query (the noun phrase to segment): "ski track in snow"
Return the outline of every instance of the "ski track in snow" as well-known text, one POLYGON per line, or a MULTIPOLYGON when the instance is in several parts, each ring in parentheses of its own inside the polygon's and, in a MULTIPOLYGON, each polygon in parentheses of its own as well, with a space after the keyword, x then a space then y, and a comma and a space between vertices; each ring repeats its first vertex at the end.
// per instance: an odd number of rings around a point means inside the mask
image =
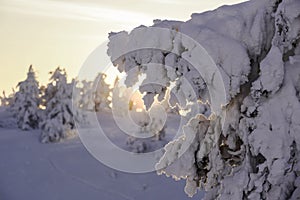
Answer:
POLYGON ((121 197, 123 199, 130 200, 134 200, 134 199, 122 193, 116 192, 118 191, 113 191, 107 188, 100 187, 91 183, 87 180, 81 178, 68 173, 68 172, 62 169, 56 165, 55 161, 54 161, 50 158, 48 158, 48 160, 51 165, 57 172, 62 174, 62 175, 70 177, 73 180, 79 182, 92 188, 103 193, 108 193, 112 195, 117 195, 121 197))

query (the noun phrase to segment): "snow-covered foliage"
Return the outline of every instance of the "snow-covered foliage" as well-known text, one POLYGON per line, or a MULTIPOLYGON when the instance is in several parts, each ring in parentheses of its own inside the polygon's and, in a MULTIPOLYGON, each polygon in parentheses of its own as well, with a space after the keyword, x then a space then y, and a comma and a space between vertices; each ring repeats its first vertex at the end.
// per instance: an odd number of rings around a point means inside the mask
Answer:
POLYGON ((127 146, 128 146, 130 151, 137 153, 141 153, 150 152, 154 150, 158 147, 164 146, 167 142, 165 139, 165 131, 166 127, 165 122, 167 117, 165 111, 164 107, 158 104, 153 104, 149 110, 149 111, 144 110, 140 112, 136 112, 135 110, 129 112, 132 119, 139 127, 137 131, 133 136, 135 137, 129 136, 126 142, 127 146), (144 134, 149 136, 145 138, 139 138, 139 136, 144 134))
POLYGON ((178 114, 179 110, 179 105, 177 103, 176 98, 172 94, 170 89, 168 87, 167 90, 166 90, 164 99, 161 101, 159 101, 159 104, 164 108, 167 113, 169 113, 178 114))
POLYGON ((132 88, 127 88, 124 86, 120 86, 117 84, 115 84, 115 85, 112 92, 112 111, 115 116, 123 117, 127 117, 128 115, 129 109, 129 104, 131 96, 133 92, 132 88))
POLYGON ((99 73, 95 79, 96 80, 92 81, 82 80, 77 86, 79 89, 78 93, 76 97, 77 99, 78 97, 78 108, 85 111, 106 111, 110 109, 111 99, 111 91, 110 85, 105 82, 106 77, 107 75, 103 73, 99 73))
POLYGON ((80 88, 80 92, 78 95, 79 100, 78 104, 79 108, 85 111, 95 111, 95 102, 93 86, 93 82, 92 81, 88 81, 84 80, 82 81, 82 85, 80 88))
POLYGON ((109 98, 111 94, 111 90, 108 83, 105 82, 106 74, 102 73, 99 73, 95 80, 94 79, 93 87, 95 91, 94 97, 95 111, 106 110, 110 109, 110 106, 109 106, 111 102, 109 98))
POLYGON ((28 71, 26 80, 19 82, 17 86, 19 90, 18 91, 14 96, 12 106, 11 104, 11 109, 13 113, 17 120, 18 127, 22 129, 23 130, 28 130, 33 128, 37 128, 39 123, 39 119, 38 115, 39 111, 39 90, 38 83, 35 76, 35 73, 32 66, 30 66, 28 71))
POLYGON ((7 96, 4 90, 2 94, 4 95, 0 96, 1 105, 0 103, 0 105, 3 106, 9 106, 13 104, 15 93, 14 89, 13 92, 14 93, 7 95, 9 96, 7 96))
POLYGON ((165 107, 159 103, 153 104, 149 110, 145 110, 144 103, 142 99, 142 95, 138 91, 134 91, 132 87, 118 86, 118 79, 113 87, 112 96, 112 111, 115 120, 121 130, 130 135, 127 139, 126 142, 129 151, 137 153, 141 153, 150 152, 158 147, 161 147, 167 143, 164 139, 165 135, 165 131, 166 111, 167 107, 165 107))
POLYGON ((78 111, 76 106, 72 107, 72 93, 76 83, 74 80, 70 83, 67 82, 67 76, 65 70, 58 68, 52 73, 52 75, 50 79, 51 81, 46 88, 44 98, 46 103, 46 107, 43 122, 42 120, 41 127, 42 130, 41 139, 42 142, 56 142, 64 138, 69 137, 75 134, 75 121, 83 121, 83 115, 78 111))
POLYGON ((121 72, 125 71, 128 75, 125 83, 130 86, 137 82, 139 75, 143 73, 147 75, 146 81, 158 83, 139 88, 142 92, 146 92, 145 102, 149 108, 154 100, 155 95, 164 96, 166 89, 172 81, 176 83, 175 91, 179 98, 180 105, 184 108, 187 102, 198 100, 212 102, 205 80, 184 58, 200 56, 194 53, 194 45, 187 42, 179 37, 179 33, 185 34, 201 44, 212 58, 221 73, 224 82, 226 94, 226 105, 220 105, 227 117, 218 113, 211 113, 209 117, 195 113, 188 115, 189 121, 183 130, 183 135, 170 143, 165 147, 165 153, 158 164, 159 173, 163 173, 176 179, 186 179, 185 192, 191 196, 195 194, 199 188, 207 190, 205 199, 297 199, 300 195, 300 180, 299 176, 300 164, 299 157, 300 139, 299 135, 300 129, 300 66, 300 0, 253 0, 233 6, 223 6, 218 9, 200 14, 193 14, 190 20, 185 22, 155 20, 153 27, 169 28, 169 34, 153 35, 150 28, 143 27, 145 39, 153 47, 163 47, 164 50, 147 48, 135 51, 131 51, 121 56, 118 53, 120 49, 125 49, 137 43, 142 38, 137 38, 138 33, 142 29, 134 29, 131 33, 123 32, 111 34, 108 52, 113 63, 121 72), (159 64, 166 67, 156 68, 152 63, 159 64), (189 83, 193 89, 188 87, 189 83))

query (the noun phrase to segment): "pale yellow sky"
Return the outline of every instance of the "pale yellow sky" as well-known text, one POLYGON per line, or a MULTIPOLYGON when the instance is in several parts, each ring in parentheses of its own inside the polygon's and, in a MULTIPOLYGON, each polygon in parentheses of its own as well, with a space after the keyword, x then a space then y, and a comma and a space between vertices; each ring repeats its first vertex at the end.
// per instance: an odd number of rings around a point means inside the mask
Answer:
POLYGON ((211 0, 207 1, 195 0, 88 0, 26 0, 22 1, 16 0, 0 0, 0 91, 5 90, 10 93, 12 87, 16 86, 18 82, 25 79, 27 70, 31 63, 37 72, 38 79, 42 84, 46 83, 49 77, 48 72, 59 66, 66 68, 69 76, 74 77, 78 74, 80 67, 91 52, 106 39, 109 32, 114 31, 129 30, 142 24, 147 25, 151 25, 153 19, 159 19, 188 20, 192 13, 214 9, 225 4, 232 4, 241 2, 244 0, 211 0))

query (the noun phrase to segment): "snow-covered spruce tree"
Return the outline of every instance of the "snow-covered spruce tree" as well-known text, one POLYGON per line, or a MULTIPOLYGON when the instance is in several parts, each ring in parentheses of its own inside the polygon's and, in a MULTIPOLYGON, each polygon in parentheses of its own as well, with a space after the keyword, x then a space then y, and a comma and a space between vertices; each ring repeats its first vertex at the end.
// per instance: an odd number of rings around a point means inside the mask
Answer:
MULTIPOLYGON (((192 38, 202 45, 215 62, 223 78, 226 92, 226 104, 223 109, 227 116, 212 114, 208 119, 202 115, 197 115, 190 120, 183 130, 183 136, 169 143, 165 148, 166 152, 157 165, 160 172, 178 179, 186 179, 185 192, 191 196, 195 194, 198 188, 207 190, 205 199, 300 199, 300 160, 299 156, 300 140, 300 103, 299 98, 300 84, 300 0, 254 0, 232 6, 224 6, 216 10, 199 14, 193 14, 190 20, 186 22, 164 21, 155 20, 154 27, 170 28, 170 34, 160 35, 152 35, 144 28, 147 38, 135 38, 137 34, 137 28, 129 33, 123 31, 116 34, 111 34, 108 53, 119 70, 128 73, 130 77, 137 78, 133 74, 147 73, 150 68, 143 65, 154 62, 172 67, 154 75, 168 82, 175 82, 183 98, 190 100, 182 77, 186 77, 191 83, 199 100, 209 100, 207 88, 200 77, 184 59, 186 55, 193 57, 194 45, 181 40, 177 35, 182 32, 192 38), (142 51, 130 52, 116 59, 114 54, 120 49, 125 49, 140 40, 151 41, 155 47, 161 42, 167 50, 175 50, 176 54, 154 49, 143 49, 142 51), (131 70, 137 66, 138 72, 131 70)), ((164 93, 163 87, 150 87, 146 89, 149 95, 164 93)))
POLYGON ((95 107, 95 111, 97 112, 101 110, 106 110, 110 109, 110 106, 109 106, 111 102, 109 98, 111 94, 111 90, 108 83, 105 82, 106 74, 102 73, 99 73, 97 77, 95 78, 94 82, 93 87, 95 91, 94 97, 95 107))
POLYGON ((67 82, 67 76, 65 70, 61 69, 58 67, 55 71, 51 73, 52 75, 50 79, 52 81, 47 86, 45 90, 44 99, 46 109, 44 113, 44 118, 41 124, 42 133, 41 136, 41 140, 43 143, 50 142, 56 142, 60 140, 75 135, 75 121, 81 121, 83 116, 76 108, 72 106, 72 95, 75 83, 76 84, 74 80, 70 83, 67 82))
POLYGON ((11 105, 11 109, 13 113, 17 120, 18 127, 23 130, 27 130, 37 128, 39 123, 39 119, 38 115, 39 111, 39 89, 38 85, 32 65, 30 65, 27 75, 27 77, 25 81, 19 82, 17 86, 18 90, 15 94, 11 105))

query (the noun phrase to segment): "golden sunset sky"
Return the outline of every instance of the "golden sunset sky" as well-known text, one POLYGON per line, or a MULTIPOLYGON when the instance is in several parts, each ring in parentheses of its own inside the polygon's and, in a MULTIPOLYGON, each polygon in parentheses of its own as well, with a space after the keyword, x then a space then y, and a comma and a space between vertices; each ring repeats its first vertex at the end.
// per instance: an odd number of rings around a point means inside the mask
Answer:
POLYGON ((65 67, 70 77, 76 77, 81 66, 90 53, 99 45, 106 40, 109 32, 115 31, 129 30, 142 24, 151 26, 153 19, 188 20, 192 14, 214 9, 224 4, 228 5, 243 2, 240 0, 211 0, 207 1, 195 0, 88 0, 26 0, 22 1, 12 0, 0 0, 0 91, 5 90, 10 94, 11 88, 16 86, 18 82, 26 78, 26 73, 30 64, 32 64, 37 73, 37 77, 41 84, 45 84, 49 78, 48 72, 53 70, 58 66, 65 67))

